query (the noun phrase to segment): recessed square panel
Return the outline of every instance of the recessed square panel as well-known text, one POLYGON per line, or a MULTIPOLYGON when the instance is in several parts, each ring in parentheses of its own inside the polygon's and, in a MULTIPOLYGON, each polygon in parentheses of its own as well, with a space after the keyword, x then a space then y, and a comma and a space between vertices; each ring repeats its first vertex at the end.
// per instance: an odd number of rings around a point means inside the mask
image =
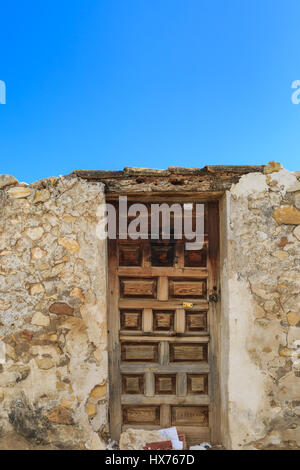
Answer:
POLYGON ((138 240, 137 242, 125 243, 119 243, 119 266, 139 266, 141 265, 142 257, 142 248, 141 244, 138 240))
POLYGON ((170 362, 198 362, 207 361, 208 346, 207 343, 170 343, 170 362))
POLYGON ((169 281, 169 294, 170 298, 179 298, 204 299, 206 296, 206 279, 201 280, 189 279, 191 280, 184 279, 186 280, 180 280, 174 279, 169 281))
POLYGON ((167 240, 158 240, 156 241, 152 241, 151 246, 151 265, 156 267, 163 266, 167 267, 168 266, 173 266, 174 264, 175 248, 175 244, 167 240))
POLYGON ((208 393, 208 375, 206 374, 187 374, 187 393, 190 394, 203 394, 207 395, 208 393))
POLYGON ((184 263, 185 267, 206 267, 207 265, 207 245, 204 245, 202 249, 200 250, 185 250, 184 255, 184 263))
POLYGON ((153 312, 153 323, 154 331, 173 331, 174 329, 174 311, 156 310, 154 311, 153 312))
POLYGON ((122 377, 122 393, 127 394, 144 394, 144 375, 142 374, 123 374, 122 377))
POLYGON ((121 310, 120 314, 121 316, 121 329, 128 330, 141 331, 142 329, 142 310, 121 310))
POLYGON ((128 425, 159 425, 160 421, 160 406, 133 406, 122 406, 123 416, 123 424, 128 425))
POLYGON ((207 406, 172 406, 171 408, 172 422, 172 426, 194 426, 207 427, 209 423, 209 419, 208 418, 209 414, 207 406))
POLYGON ((158 358, 158 342, 154 343, 150 343, 146 342, 142 343, 130 342, 121 342, 121 360, 125 362, 157 362, 158 358))
POLYGON ((156 279, 152 279, 130 278, 126 279, 121 277, 120 282, 120 291, 123 298, 155 298, 156 296, 156 286, 157 282, 156 279))
POLYGON ((155 374, 155 394, 168 395, 172 394, 176 395, 176 374, 155 374))
POLYGON ((186 331, 188 332, 207 331, 207 312, 205 311, 186 311, 186 317, 185 315, 186 323, 186 331))

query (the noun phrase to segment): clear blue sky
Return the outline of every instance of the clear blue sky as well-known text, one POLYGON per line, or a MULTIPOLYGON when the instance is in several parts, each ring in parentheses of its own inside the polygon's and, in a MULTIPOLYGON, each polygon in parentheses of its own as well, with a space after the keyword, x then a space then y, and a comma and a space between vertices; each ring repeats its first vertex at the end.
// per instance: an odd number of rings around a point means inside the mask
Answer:
POLYGON ((0 173, 13 173, 19 180, 29 182, 52 175, 66 174, 75 169, 121 169, 125 166, 165 168, 171 165, 201 167, 207 164, 264 164, 271 160, 279 161, 289 170, 300 170, 300 105, 291 104, 292 82, 300 78, 300 0, 295 0, 26 0, 1 2, 0 57, 0 79, 7 83, 7 105, 0 105, 0 173))

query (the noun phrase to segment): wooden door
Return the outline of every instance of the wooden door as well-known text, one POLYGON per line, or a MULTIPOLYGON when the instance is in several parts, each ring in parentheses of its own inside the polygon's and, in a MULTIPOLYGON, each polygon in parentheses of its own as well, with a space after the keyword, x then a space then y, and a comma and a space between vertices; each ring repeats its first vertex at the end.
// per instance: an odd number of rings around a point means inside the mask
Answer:
POLYGON ((127 428, 157 429, 173 426, 186 434, 189 445, 204 441, 217 442, 220 425, 219 414, 218 345, 218 320, 217 303, 219 291, 218 280, 218 246, 219 234, 217 202, 207 202, 205 206, 205 243, 202 250, 185 251, 185 240, 109 240, 108 245, 109 287, 110 302, 108 315, 110 386, 110 420, 111 438, 118 440, 121 432, 127 428))

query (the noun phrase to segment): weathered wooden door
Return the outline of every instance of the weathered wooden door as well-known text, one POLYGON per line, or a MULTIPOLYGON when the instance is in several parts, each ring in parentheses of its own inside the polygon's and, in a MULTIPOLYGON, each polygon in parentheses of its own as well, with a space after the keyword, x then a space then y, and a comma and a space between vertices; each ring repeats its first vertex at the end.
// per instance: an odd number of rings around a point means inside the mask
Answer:
POLYGON ((108 245, 109 287, 110 300, 108 313, 110 385, 110 428, 112 438, 117 440, 124 429, 129 428, 155 429, 176 426, 179 431, 185 432, 189 445, 205 441, 218 441, 219 423, 218 344, 218 313, 217 304, 219 292, 218 279, 218 247, 219 243, 218 202, 206 202, 205 207, 205 244, 201 250, 186 251, 185 240, 109 240, 108 245))

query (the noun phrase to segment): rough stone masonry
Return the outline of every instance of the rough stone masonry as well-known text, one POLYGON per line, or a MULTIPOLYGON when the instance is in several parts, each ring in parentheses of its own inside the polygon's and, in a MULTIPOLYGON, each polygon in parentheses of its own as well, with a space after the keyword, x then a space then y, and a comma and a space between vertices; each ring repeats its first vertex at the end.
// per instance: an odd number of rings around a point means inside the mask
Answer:
POLYGON ((105 246, 96 237, 96 209, 103 200, 103 185, 99 183, 88 184, 77 178, 49 178, 29 186, 17 183, 15 179, 5 175, 0 177, 1 218, 0 239, 0 322, 0 431, 2 435, 12 431, 38 443, 50 443, 59 447, 102 449, 107 433, 106 271, 105 246))
MULTIPOLYGON (((0 175, 0 440, 9 436, 17 442, 22 437, 37 446, 47 445, 53 448, 105 449, 109 438, 108 407, 109 392, 107 356, 106 297, 106 243, 97 238, 97 208, 105 199, 105 182, 83 177, 75 172, 65 177, 52 177, 27 185, 8 175, 0 175)), ((264 168, 245 172, 235 177, 234 183, 224 189, 221 199, 221 219, 222 341, 220 347, 222 375, 222 444, 232 449, 286 448, 300 448, 300 172, 291 173, 273 162, 264 168)), ((164 188, 174 185, 178 188, 177 170, 171 177, 165 176, 164 188)), ((147 185, 147 171, 144 175, 139 183, 147 185)), ((205 182, 204 176, 198 185, 200 193, 205 182)))

